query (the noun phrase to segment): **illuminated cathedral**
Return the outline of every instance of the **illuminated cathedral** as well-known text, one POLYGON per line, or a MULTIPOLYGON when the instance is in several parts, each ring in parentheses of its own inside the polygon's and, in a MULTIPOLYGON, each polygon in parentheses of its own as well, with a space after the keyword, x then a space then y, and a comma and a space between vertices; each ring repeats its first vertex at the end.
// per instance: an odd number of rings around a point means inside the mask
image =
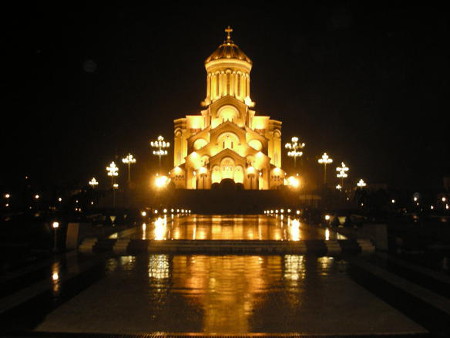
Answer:
POLYGON ((281 168, 281 122, 266 116, 257 115, 253 109, 255 105, 250 96, 250 74, 252 67, 252 61, 231 39, 232 28, 227 27, 225 40, 205 61, 206 77, 206 97, 201 103, 203 108, 198 115, 190 115, 174 120, 174 167, 170 172, 170 179, 178 189, 210 189, 231 181, 247 190, 262 190, 275 189, 284 184, 285 173, 281 168))

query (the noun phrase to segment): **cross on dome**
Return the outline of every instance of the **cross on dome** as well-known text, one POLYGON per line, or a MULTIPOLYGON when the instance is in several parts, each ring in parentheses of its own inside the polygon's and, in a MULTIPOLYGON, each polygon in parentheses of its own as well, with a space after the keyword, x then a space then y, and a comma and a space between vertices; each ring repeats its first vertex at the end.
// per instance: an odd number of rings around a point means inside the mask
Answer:
POLYGON ((227 40, 225 41, 229 42, 233 41, 231 39, 231 34, 233 31, 233 30, 229 25, 225 30, 225 31, 227 34, 227 40))

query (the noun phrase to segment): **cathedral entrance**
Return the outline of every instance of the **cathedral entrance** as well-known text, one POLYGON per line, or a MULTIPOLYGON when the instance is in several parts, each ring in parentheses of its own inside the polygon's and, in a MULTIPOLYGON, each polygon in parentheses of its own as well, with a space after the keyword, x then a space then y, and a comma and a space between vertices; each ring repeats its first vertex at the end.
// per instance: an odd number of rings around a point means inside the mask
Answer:
POLYGON ((244 183, 244 168, 240 165, 236 164, 235 160, 231 157, 225 157, 221 160, 219 165, 216 165, 212 168, 211 181, 212 184, 216 183, 220 183, 224 180, 231 180, 235 183, 244 183))
POLYGON ((232 158, 228 157, 225 157, 221 162, 220 166, 221 180, 226 178, 235 180, 234 179, 234 172, 235 162, 232 158))

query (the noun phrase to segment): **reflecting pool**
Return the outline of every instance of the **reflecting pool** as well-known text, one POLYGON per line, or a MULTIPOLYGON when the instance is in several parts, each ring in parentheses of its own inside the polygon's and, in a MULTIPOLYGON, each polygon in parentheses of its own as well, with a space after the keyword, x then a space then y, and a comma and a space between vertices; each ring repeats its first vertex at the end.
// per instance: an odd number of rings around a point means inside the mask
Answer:
POLYGON ((143 223, 131 237, 140 239, 159 240, 181 239, 186 240, 292 240, 296 241, 304 239, 342 239, 342 236, 333 232, 326 228, 310 226, 296 218, 288 215, 269 216, 263 215, 245 215, 241 216, 223 215, 191 215, 187 216, 179 215, 165 215, 150 222, 143 223))
MULTIPOLYGON (((261 333, 344 334, 358 334, 424 332, 421 327, 353 281, 349 273, 350 265, 347 261, 335 258, 297 255, 204 255, 141 254, 134 256, 108 256, 104 262, 104 277, 48 315, 36 331, 61 332, 107 333, 114 334, 168 332, 226 334, 261 333)), ((310 226, 288 217, 250 216, 208 216, 193 215, 184 217, 167 217, 118 235, 152 239, 269 239, 280 240, 327 239, 333 238, 337 235, 326 229, 310 226)), ((57 292, 64 292, 64 286, 57 285, 57 292)), ((55 285, 58 279, 55 273, 55 285)))

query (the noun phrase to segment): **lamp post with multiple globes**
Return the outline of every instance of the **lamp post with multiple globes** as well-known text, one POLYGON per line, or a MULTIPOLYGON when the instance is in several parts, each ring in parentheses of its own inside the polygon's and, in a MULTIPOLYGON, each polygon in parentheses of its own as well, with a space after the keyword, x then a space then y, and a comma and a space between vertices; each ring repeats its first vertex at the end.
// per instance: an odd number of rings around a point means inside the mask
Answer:
POLYGON ((347 178, 348 176, 347 172, 349 169, 350 168, 346 166, 344 162, 341 162, 341 166, 336 168, 336 171, 338 171, 337 177, 340 178, 341 178, 341 186, 343 189, 344 185, 344 178, 347 178))
POLYGON ((131 164, 132 164, 136 163, 136 159, 134 158, 132 154, 129 153, 126 157, 122 158, 122 162, 128 166, 128 184, 132 183, 131 182, 131 172, 130 174, 131 164))
POLYGON ((305 147, 305 143, 300 143, 298 137, 293 137, 291 138, 291 142, 289 142, 285 144, 285 148, 289 150, 287 154, 289 157, 293 157, 294 161, 294 168, 296 171, 296 161, 297 157, 301 157, 303 155, 303 151, 299 151, 305 147))
POLYGON ((115 207, 115 190, 116 190, 118 186, 114 181, 114 177, 118 176, 118 172, 119 170, 114 161, 110 163, 110 164, 107 168, 106 166, 107 174, 107 175, 111 177, 111 180, 113 192, 113 207, 115 207))
POLYGON ((152 141, 150 142, 150 146, 154 149, 153 151, 153 155, 158 156, 159 162, 159 171, 161 171, 161 156, 165 156, 169 153, 166 149, 170 147, 170 142, 168 142, 164 141, 164 137, 160 135, 156 141, 152 141))
POLYGON ((324 186, 326 185, 327 177, 326 172, 326 168, 327 164, 329 164, 333 162, 333 159, 329 157, 327 153, 325 151, 322 156, 318 161, 319 164, 323 164, 324 166, 324 186))

